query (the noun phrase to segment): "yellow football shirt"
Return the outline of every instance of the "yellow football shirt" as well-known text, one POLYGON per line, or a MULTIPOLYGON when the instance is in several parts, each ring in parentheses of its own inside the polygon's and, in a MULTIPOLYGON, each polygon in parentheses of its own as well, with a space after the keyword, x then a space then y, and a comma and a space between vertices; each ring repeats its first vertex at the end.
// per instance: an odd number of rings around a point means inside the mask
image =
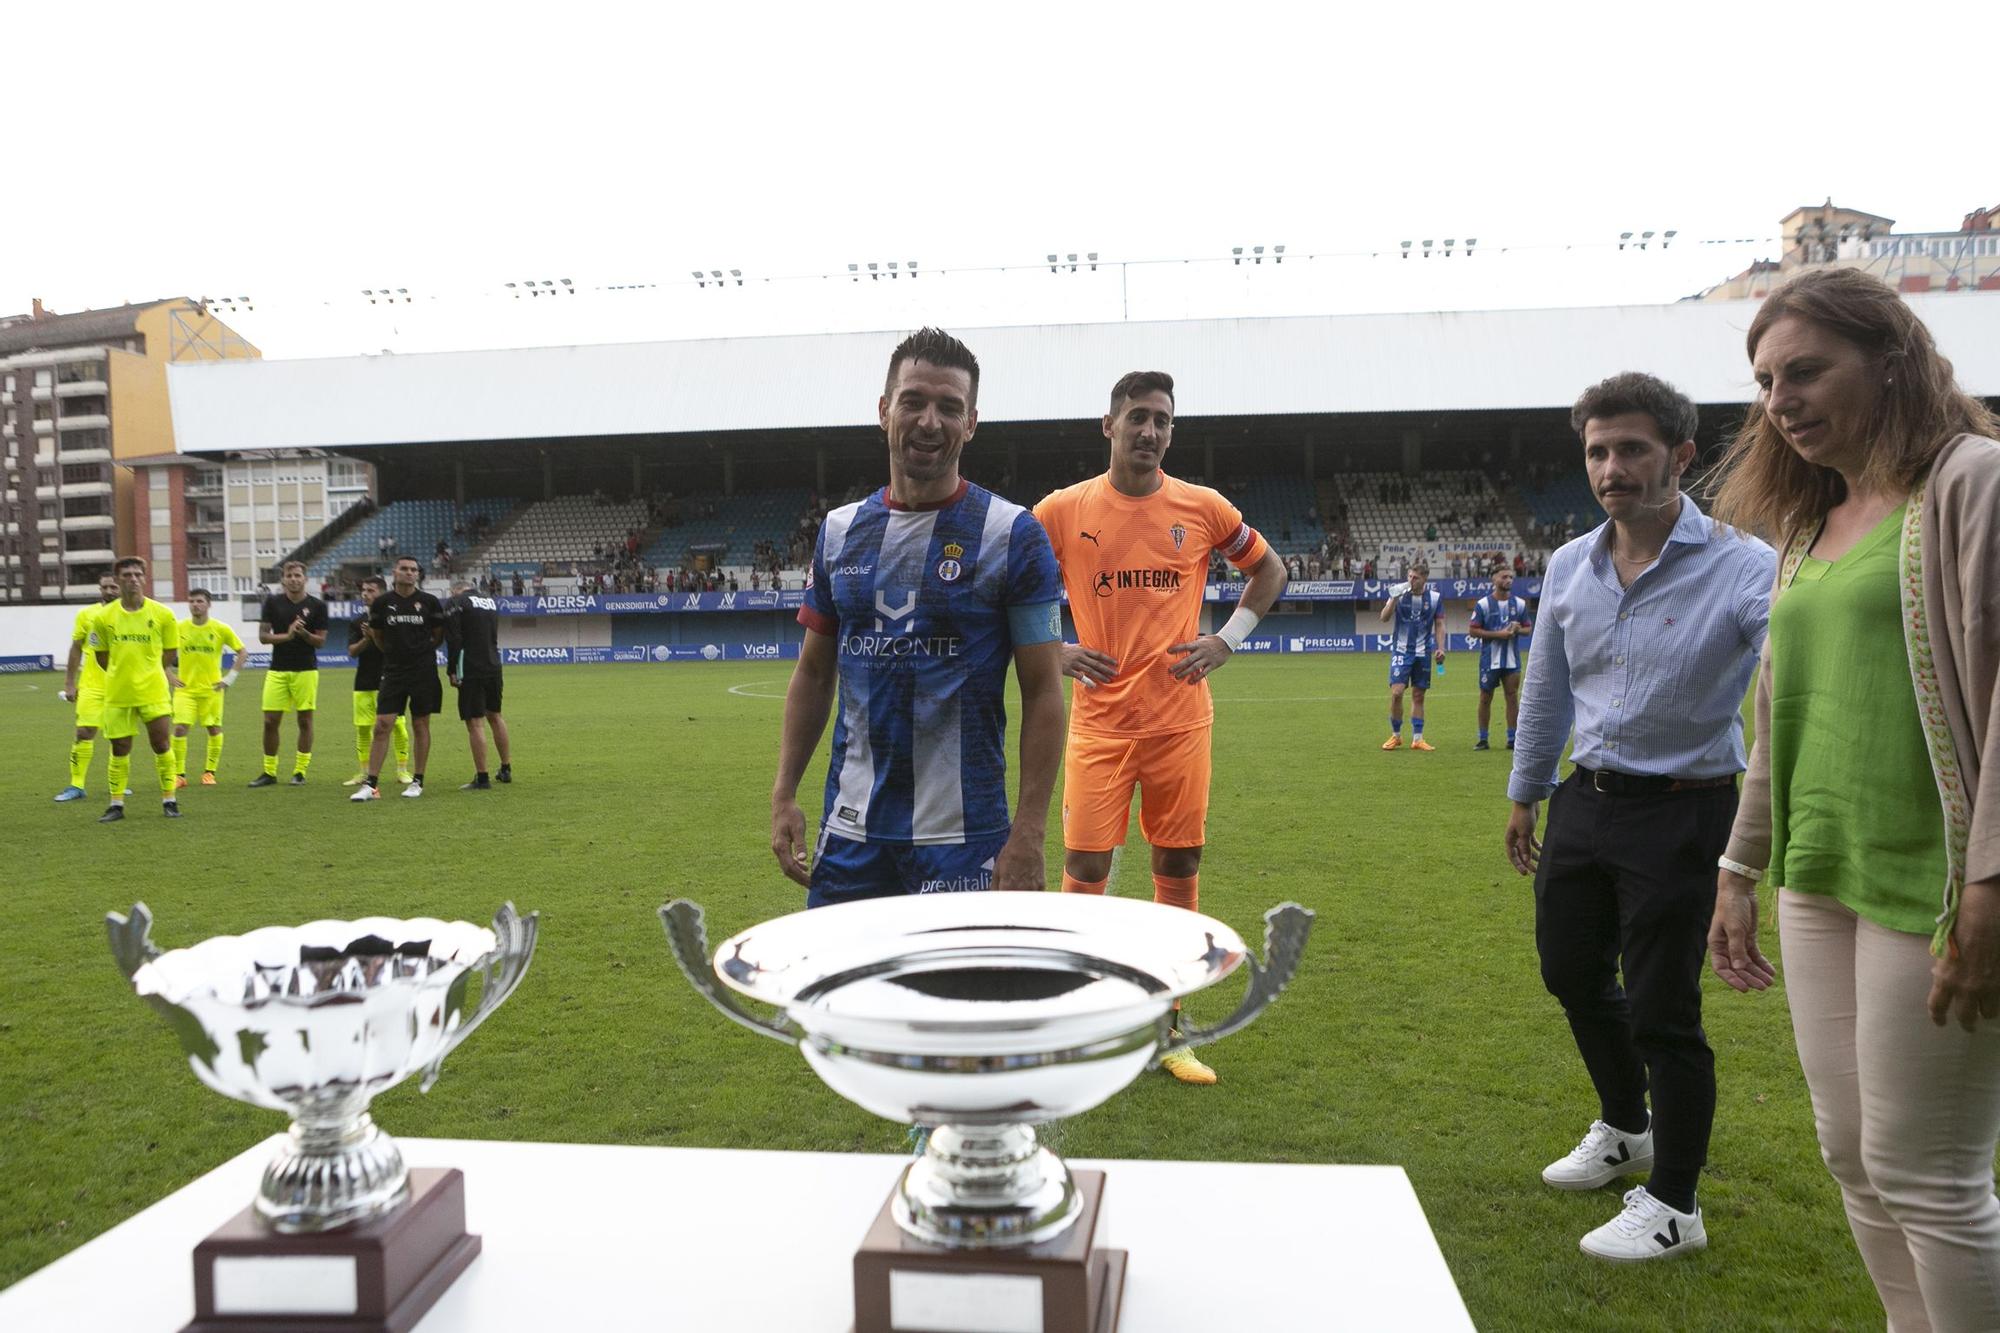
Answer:
POLYGON ((120 600, 100 608, 93 623, 91 650, 107 649, 110 663, 106 671, 105 706, 115 708, 169 703, 170 693, 162 661, 164 651, 179 647, 178 624, 171 610, 148 598, 138 610, 126 610, 120 600))
POLYGON ((179 675, 186 693, 211 694, 223 673, 222 658, 225 651, 234 652, 240 658, 244 652, 244 645, 235 630, 229 625, 211 617, 205 624, 197 625, 192 620, 179 623, 179 675))
POLYGON ((73 631, 73 642, 84 646, 82 654, 82 668, 79 680, 79 690, 102 691, 106 677, 89 646, 89 637, 96 618, 105 604, 99 603, 80 609, 76 616, 73 631))

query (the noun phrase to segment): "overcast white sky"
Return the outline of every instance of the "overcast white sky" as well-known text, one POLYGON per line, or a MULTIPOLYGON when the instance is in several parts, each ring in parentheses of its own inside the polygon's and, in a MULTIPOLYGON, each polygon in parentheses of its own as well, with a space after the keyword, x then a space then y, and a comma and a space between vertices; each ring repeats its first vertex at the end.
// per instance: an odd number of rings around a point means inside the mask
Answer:
POLYGON ((251 297, 257 309, 223 315, 273 357, 908 326, 1672 301, 1776 252, 1776 220, 1793 207, 1826 199, 1894 217, 1900 230, 1951 229, 1970 208, 2000 201, 1990 80, 1954 53, 1990 50, 2000 25, 1990 0, 1940 0, 1904 10, 1737 1, 1635 5, 881 4, 348 4, 62 5, 44 1, 10 16, 5 99, 30 161, 0 223, 0 312, 25 311, 32 296, 61 311, 171 295, 251 297), (1286 265, 1148 264, 1050 276, 1042 255, 1096 250, 1105 259, 1218 259, 1235 246, 1284 244, 1286 265), (1398 241, 1479 238, 1473 257, 1400 260, 1398 241), (919 261, 918 280, 846 282, 847 262, 919 261), (580 295, 515 300, 504 283, 564 277, 580 295), (1677 229, 1670 250, 1617 251, 1618 232, 1677 229), (700 290, 689 272, 734 267, 746 285, 700 290), (410 303, 370 307, 361 289, 406 287, 410 303))

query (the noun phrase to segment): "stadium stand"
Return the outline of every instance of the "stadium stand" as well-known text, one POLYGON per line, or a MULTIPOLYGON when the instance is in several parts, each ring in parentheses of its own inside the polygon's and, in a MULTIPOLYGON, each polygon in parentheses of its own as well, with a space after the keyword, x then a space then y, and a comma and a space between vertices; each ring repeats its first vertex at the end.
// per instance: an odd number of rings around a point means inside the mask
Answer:
POLYGON ((1488 479, 1478 471, 1438 471, 1412 477, 1393 472, 1360 472, 1340 474, 1337 484, 1348 507, 1347 524, 1353 546, 1358 553, 1372 553, 1383 544, 1429 540, 1469 543, 1508 551, 1520 545, 1522 538, 1488 479))
POLYGON ((641 555, 642 562, 651 567, 676 568, 684 563, 691 548, 719 549, 723 565, 748 566, 757 543, 765 540, 783 552, 812 502, 810 489, 798 487, 744 493, 733 496, 693 496, 667 502, 658 534, 641 555))
POLYGON ((603 547, 623 551, 630 531, 651 529, 646 500, 606 501, 591 495, 567 495, 533 503, 524 508, 512 521, 498 528, 492 540, 478 553, 477 564, 549 562, 592 562, 603 547))
POLYGON ((460 506, 449 500, 426 499, 398 501, 382 505, 309 561, 308 576, 324 581, 348 564, 381 569, 397 556, 414 555, 429 568, 439 540, 449 545, 461 567, 476 541, 477 520, 481 517, 496 530, 515 503, 504 499, 475 500, 460 506), (384 550, 383 538, 394 538, 394 548, 384 550))
POLYGON ((1587 476, 1581 473, 1538 469, 1521 482, 1519 493, 1528 510, 1533 526, 1534 545, 1555 546, 1604 522, 1605 514, 1592 493, 1587 476))
POLYGON ((1242 478, 1223 491, 1239 507, 1246 521, 1256 528, 1280 555, 1306 555, 1322 550, 1327 536, 1313 492, 1301 475, 1266 474, 1242 478))

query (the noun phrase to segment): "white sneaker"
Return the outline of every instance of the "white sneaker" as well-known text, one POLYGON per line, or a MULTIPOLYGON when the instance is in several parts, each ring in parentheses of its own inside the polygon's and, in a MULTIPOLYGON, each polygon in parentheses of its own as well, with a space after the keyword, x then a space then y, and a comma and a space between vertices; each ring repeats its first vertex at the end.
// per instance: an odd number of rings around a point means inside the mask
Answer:
POLYGON ((404 798, 416 798, 423 796, 423 787, 419 782, 411 781, 401 794, 404 798))
POLYGON ((1631 1136, 1597 1119, 1577 1146, 1564 1158, 1549 1165, 1542 1173, 1543 1182, 1556 1188, 1570 1190, 1596 1189, 1622 1176, 1649 1171, 1655 1161, 1651 1131, 1631 1136))
POLYGON ((1624 1208, 1616 1218, 1583 1236, 1579 1246, 1583 1253, 1614 1263, 1634 1263, 1673 1257, 1706 1248, 1705 1224, 1698 1206, 1694 1214, 1683 1213, 1652 1196, 1642 1185, 1624 1194, 1624 1208))
POLYGON ((368 784, 364 780, 363 784, 348 798, 352 802, 362 802, 380 799, 379 789, 374 785, 368 784))

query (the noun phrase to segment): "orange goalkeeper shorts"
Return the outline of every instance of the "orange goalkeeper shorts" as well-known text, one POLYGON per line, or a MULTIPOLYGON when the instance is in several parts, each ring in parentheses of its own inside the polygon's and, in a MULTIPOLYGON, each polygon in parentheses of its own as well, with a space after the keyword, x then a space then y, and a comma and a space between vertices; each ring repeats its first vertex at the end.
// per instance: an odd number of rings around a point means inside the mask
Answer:
POLYGON ((1068 851, 1108 852, 1125 842, 1134 784, 1140 789, 1140 828, 1148 843, 1156 847, 1196 847, 1204 844, 1211 770, 1211 726, 1150 737, 1109 737, 1070 732, 1066 748, 1063 800, 1063 844, 1068 851))

